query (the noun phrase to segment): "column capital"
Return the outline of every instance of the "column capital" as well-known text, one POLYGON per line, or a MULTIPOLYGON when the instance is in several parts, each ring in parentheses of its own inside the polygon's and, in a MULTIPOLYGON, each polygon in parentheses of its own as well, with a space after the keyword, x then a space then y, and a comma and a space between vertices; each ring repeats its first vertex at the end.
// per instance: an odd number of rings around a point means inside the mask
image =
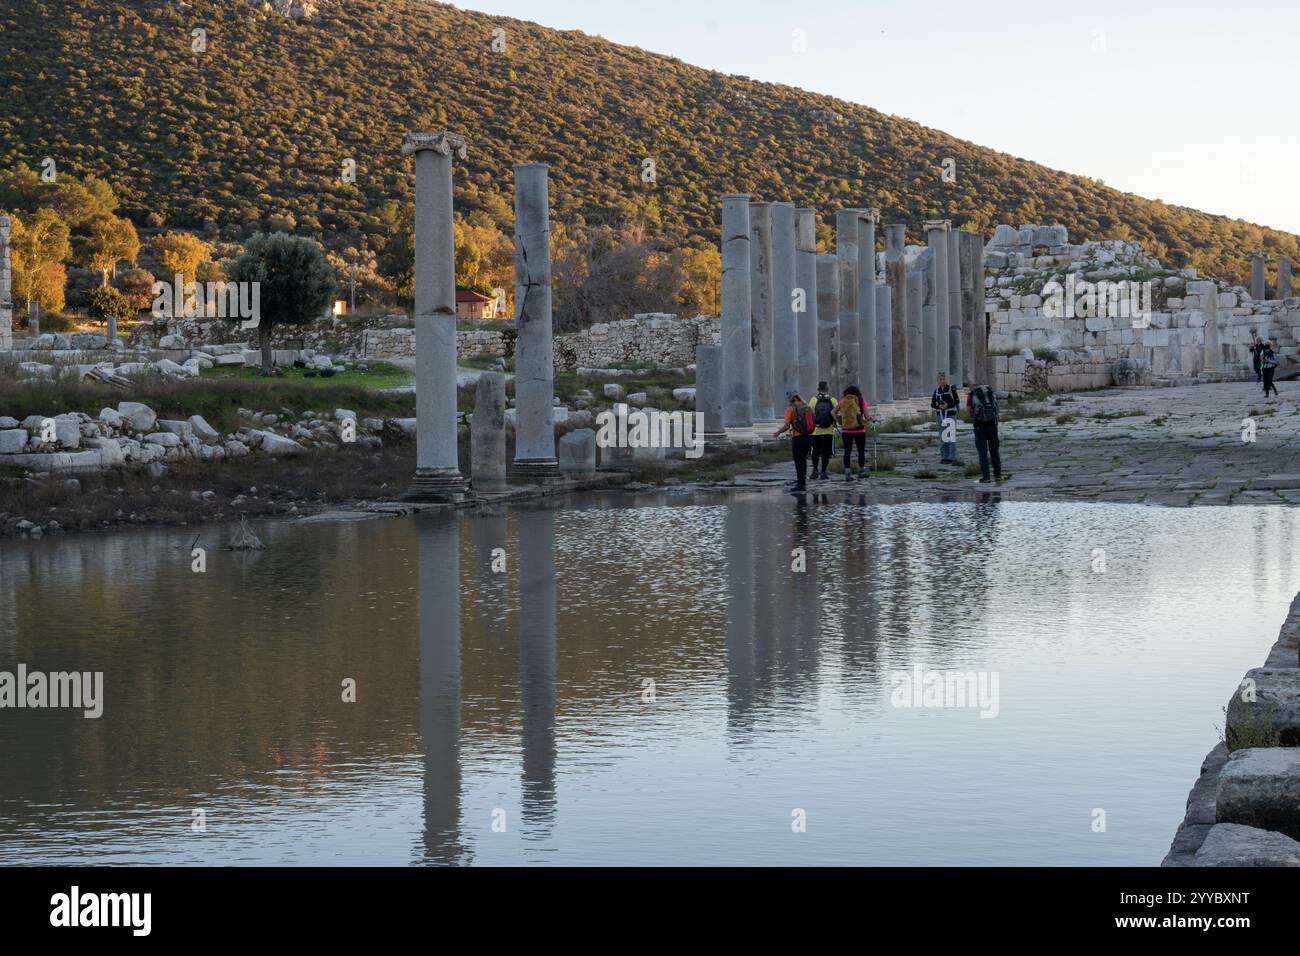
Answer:
POLYGON ((747 194, 728 194, 721 197, 723 202, 741 202, 750 203, 750 196, 747 194))
POLYGON ((418 132, 409 132, 403 137, 402 152, 404 156, 426 150, 430 150, 440 155, 448 156, 453 155, 461 159, 467 158, 467 145, 464 135, 444 131, 436 133, 418 132))
POLYGON ((1256 250, 1248 253, 1248 257, 1254 259, 1263 259, 1266 257, 1266 253, 1262 250, 1256 250))
POLYGON ((936 220, 927 220, 923 221, 923 228, 926 232, 935 231, 946 232, 951 229, 951 221, 947 219, 940 219, 936 220))
POLYGON ((880 211, 878 208, 870 207, 860 210, 859 218, 863 220, 869 221, 874 225, 879 223, 880 219, 880 211))

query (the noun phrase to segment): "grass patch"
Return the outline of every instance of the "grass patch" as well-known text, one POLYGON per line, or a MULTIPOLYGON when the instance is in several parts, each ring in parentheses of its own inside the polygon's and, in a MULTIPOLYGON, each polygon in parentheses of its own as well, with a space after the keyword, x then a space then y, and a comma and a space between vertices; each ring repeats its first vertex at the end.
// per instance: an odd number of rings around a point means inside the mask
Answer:
POLYGON ((1240 721, 1237 727, 1228 729, 1227 708, 1222 709, 1225 716, 1224 725, 1220 730, 1220 736, 1230 752, 1240 749, 1281 746, 1281 733, 1270 723, 1274 708, 1271 704, 1258 716, 1253 715, 1240 721))
POLYGON ((1079 417, 1074 413, 1061 413, 1054 418, 1057 425, 1065 425, 1074 421, 1079 417))
POLYGON ((1089 418, 1100 421, 1120 419, 1128 417, 1140 417, 1148 414, 1147 410, 1141 409, 1128 410, 1100 411, 1090 415, 1089 418))
POLYGON ((980 465, 977 463, 966 464, 963 470, 964 477, 969 478, 978 477, 982 476, 982 471, 980 465))
MULTIPOLYGON (((361 360, 368 367, 362 371, 355 363, 349 363, 347 368, 328 377, 306 374, 315 370, 292 367, 281 367, 281 380, 301 383, 309 387, 344 385, 357 385, 375 389, 400 387, 414 384, 415 378, 413 371, 386 362, 361 360)), ((201 372, 200 379, 224 379, 244 381, 267 381, 256 368, 244 366, 215 366, 201 372)))

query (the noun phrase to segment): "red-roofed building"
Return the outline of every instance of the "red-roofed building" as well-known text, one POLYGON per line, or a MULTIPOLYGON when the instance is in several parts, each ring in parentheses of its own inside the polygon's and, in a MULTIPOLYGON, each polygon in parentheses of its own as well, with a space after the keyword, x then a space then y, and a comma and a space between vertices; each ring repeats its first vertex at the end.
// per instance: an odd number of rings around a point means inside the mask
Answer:
POLYGON ((469 319, 478 320, 495 318, 495 299, 472 290, 456 289, 456 314, 458 319, 469 319))

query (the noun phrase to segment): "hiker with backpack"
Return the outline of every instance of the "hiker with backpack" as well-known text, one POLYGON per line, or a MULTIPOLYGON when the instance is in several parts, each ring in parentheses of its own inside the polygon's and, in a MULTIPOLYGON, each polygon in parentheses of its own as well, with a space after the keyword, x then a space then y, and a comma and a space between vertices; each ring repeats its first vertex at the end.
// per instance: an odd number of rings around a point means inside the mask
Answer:
POLYGON ((818 393, 812 407, 814 426, 812 441, 812 479, 828 479, 827 468, 833 452, 833 438, 836 423, 834 413, 839 402, 829 394, 828 382, 823 381, 818 383, 818 393))
POLYGON ((939 436, 941 464, 957 464, 955 425, 957 412, 960 405, 959 393, 956 387, 948 384, 945 373, 940 372, 937 377, 937 387, 932 391, 931 406, 935 413, 939 436))
POLYGON ((858 386, 851 385, 844 389, 843 396, 834 410, 834 416, 839 426, 844 448, 844 469, 846 481, 852 481, 851 465, 852 453, 855 445, 858 453, 858 481, 865 480, 868 475, 865 463, 865 452, 867 421, 867 404, 858 386))
POLYGON ((1278 396, 1278 391, 1274 382, 1274 378, 1278 363, 1273 340, 1269 339, 1262 343, 1262 352, 1260 361, 1263 381, 1264 394, 1267 399, 1271 390, 1274 396, 1278 396))
POLYGON ((1265 342, 1255 337, 1249 349, 1252 359, 1252 369, 1256 377, 1257 384, 1262 382, 1262 356, 1265 346, 1265 342))
POLYGON ((989 483, 993 480, 1000 482, 1004 480, 1000 455, 1000 443, 998 431, 999 410, 995 393, 989 385, 977 385, 968 392, 967 403, 971 418, 981 471, 980 483, 989 483), (990 475, 990 462, 992 467, 992 479, 990 475))
POLYGON ((806 491, 806 476, 809 454, 812 447, 814 427, 813 411, 800 397, 796 392, 790 392, 788 398, 789 404, 785 411, 784 424, 774 434, 774 438, 780 438, 786 431, 790 431, 792 436, 792 451, 796 472, 796 484, 789 490, 797 494, 806 491))

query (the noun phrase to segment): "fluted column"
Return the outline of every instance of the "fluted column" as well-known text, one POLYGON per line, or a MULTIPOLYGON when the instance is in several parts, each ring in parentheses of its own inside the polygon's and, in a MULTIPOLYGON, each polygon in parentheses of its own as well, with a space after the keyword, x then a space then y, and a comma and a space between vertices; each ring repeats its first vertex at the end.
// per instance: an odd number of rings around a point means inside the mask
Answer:
POLYGON ((406 497, 415 500, 443 500, 457 496, 465 491, 465 482, 459 470, 457 452, 456 335, 452 159, 467 157, 465 137, 448 132, 431 133, 408 133, 403 140, 403 155, 414 155, 416 175, 414 270, 415 293, 417 450, 416 475, 406 497))
MULTIPOLYGON (((926 366, 930 373, 927 379, 927 386, 932 389, 937 375, 940 371, 947 373, 949 367, 948 302, 948 282, 949 274, 947 262, 948 243, 947 236, 951 225, 949 220, 929 220, 924 223, 928 246, 934 258, 931 272, 933 285, 927 304, 933 305, 934 309, 932 359, 928 357, 926 366)), ((927 333, 931 329, 927 318, 927 333)))
POLYGON ((947 290, 948 294, 948 306, 946 322, 948 341, 948 357, 947 374, 950 382, 957 385, 964 384, 963 375, 963 351, 961 305, 961 287, 960 232, 951 228, 946 235, 947 245, 946 261, 948 272, 947 290))
POLYGON ((909 350, 907 304, 907 274, 904 256, 905 238, 905 224, 888 224, 886 228, 885 279, 891 293, 891 311, 890 322, 892 379, 894 398, 901 400, 909 396, 908 375, 909 350))
POLYGON ((1266 297, 1265 260, 1263 251, 1250 252, 1251 266, 1251 278, 1250 293, 1253 300, 1264 301, 1266 297))
POLYGON ((876 269, 876 227, 879 220, 879 209, 869 208, 861 210, 858 222, 857 247, 857 289, 859 352, 858 363, 859 383, 870 404, 880 403, 877 379, 876 344, 877 334, 877 321, 875 287, 876 269))
POLYGON ((558 476, 553 417, 554 397, 554 363, 552 325, 548 165, 539 164, 515 164, 515 243, 516 405, 517 409, 515 473, 528 478, 543 479, 558 476))
POLYGON ((723 424, 729 435, 740 438, 753 437, 752 401, 751 390, 753 361, 752 357, 750 248, 751 238, 749 197, 745 195, 732 195, 723 197, 721 214, 722 244, 721 320, 723 424))
POLYGON ((857 302, 857 239, 858 219, 862 210, 855 208, 839 210, 836 215, 836 251, 839 286, 839 369, 841 386, 846 387, 851 384, 861 385, 859 380, 858 357, 859 324, 857 302))
POLYGON ((801 207, 796 210, 796 285, 802 292, 803 311, 796 314, 798 337, 798 374, 799 390, 806 399, 816 394, 819 367, 818 350, 819 345, 817 261, 816 246, 816 214, 813 208, 801 207))
POLYGON ((798 390, 799 353, 797 315, 794 309, 795 291, 797 284, 795 206, 787 202, 773 202, 772 217, 773 336, 772 340, 773 394, 777 409, 783 412, 788 394, 798 390))
POLYGON ((774 298, 775 291, 772 270, 772 203, 752 201, 749 205, 750 255, 751 374, 751 420, 755 423, 771 423, 776 416, 773 370, 774 298))
POLYGON ((816 257, 818 307, 818 381, 827 381, 833 395, 839 395, 841 390, 839 372, 839 285, 837 256, 830 254, 821 254, 816 257))

